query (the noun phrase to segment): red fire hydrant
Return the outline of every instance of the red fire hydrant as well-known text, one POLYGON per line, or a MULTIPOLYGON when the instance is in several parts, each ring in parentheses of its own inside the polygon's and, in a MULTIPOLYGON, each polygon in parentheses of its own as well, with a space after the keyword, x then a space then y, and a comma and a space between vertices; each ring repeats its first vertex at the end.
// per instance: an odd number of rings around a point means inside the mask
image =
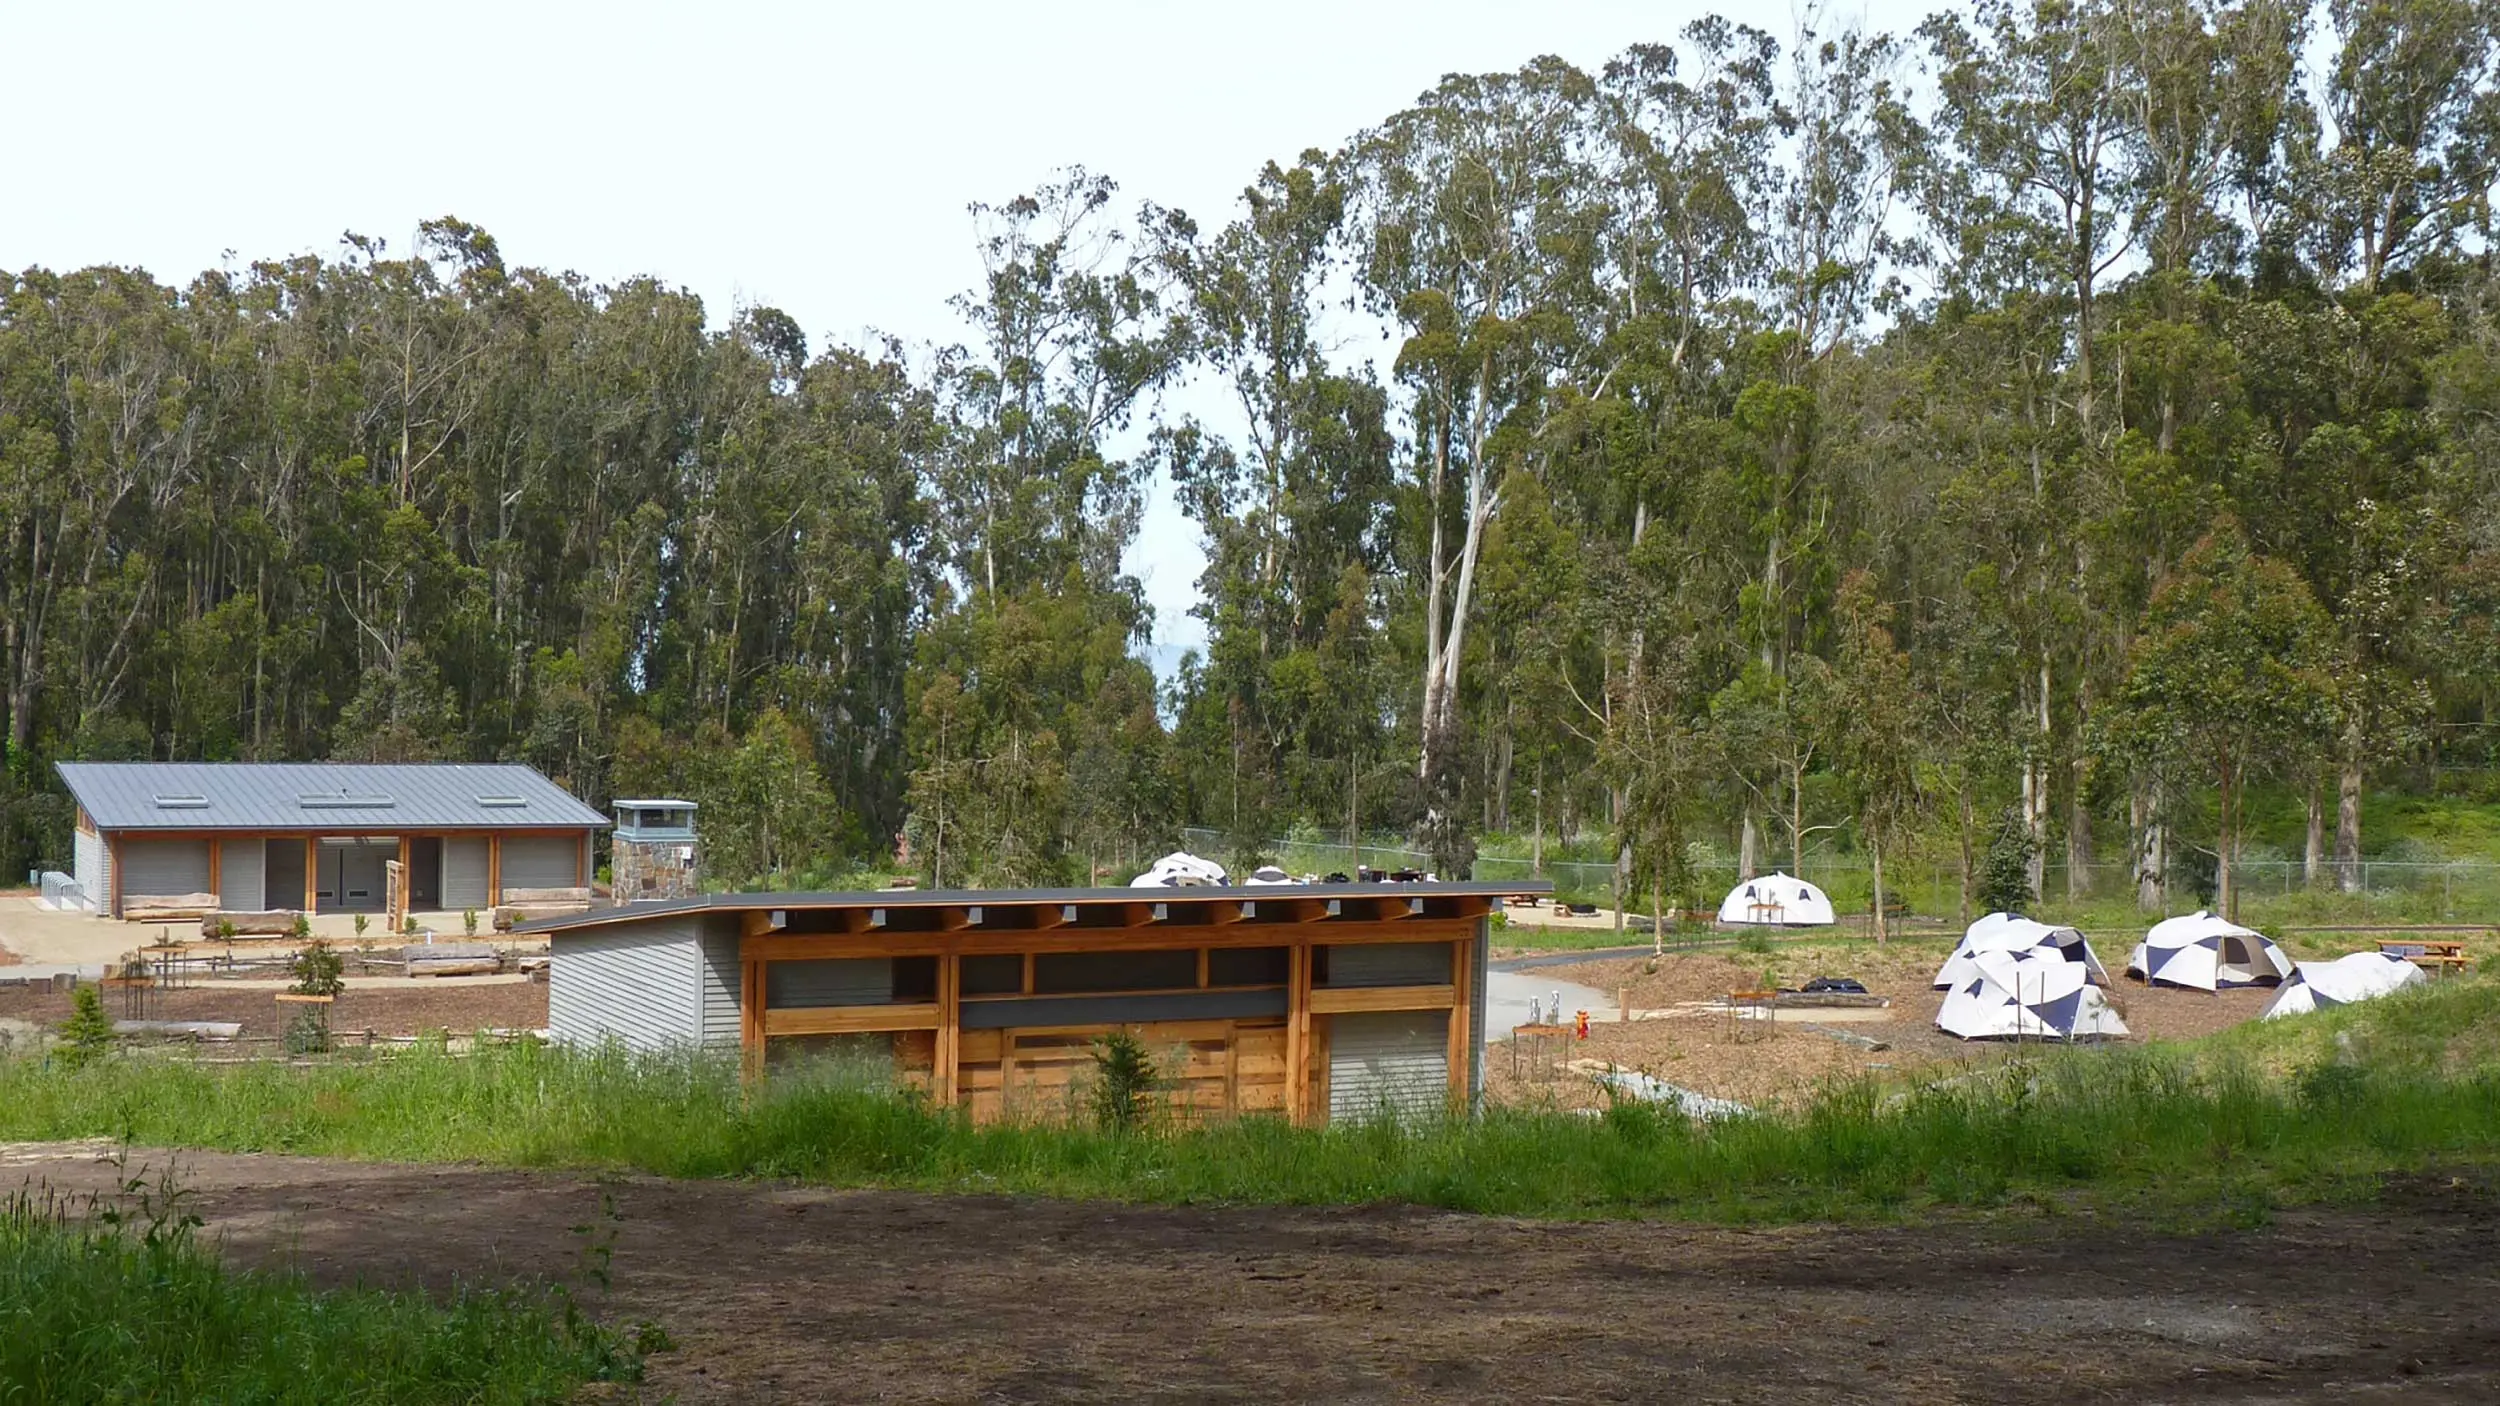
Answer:
POLYGON ((1585 1010, 1580 1010, 1575 1013, 1576 1017, 1576 1030, 1577 1038, 1586 1039, 1589 1034, 1589 1013, 1585 1010))

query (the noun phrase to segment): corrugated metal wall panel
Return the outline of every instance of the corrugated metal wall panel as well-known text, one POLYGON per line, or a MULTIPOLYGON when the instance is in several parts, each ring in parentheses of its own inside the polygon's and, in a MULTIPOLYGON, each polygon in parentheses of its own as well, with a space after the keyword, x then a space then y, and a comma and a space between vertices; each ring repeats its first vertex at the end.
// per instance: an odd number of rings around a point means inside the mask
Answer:
POLYGON ((207 892, 211 890, 208 841, 204 839, 145 841, 125 838, 121 846, 122 890, 126 901, 133 898, 183 895, 207 892))
POLYGON ((1329 1100, 1331 1121, 1362 1121, 1388 1111, 1401 1119, 1435 1119, 1447 1113, 1449 1094, 1447 1045, 1449 1012, 1443 1011, 1340 1014, 1329 1018, 1329 1100))
POLYGON ((265 894, 266 844, 259 838, 226 839, 220 846, 218 895, 221 909, 233 912, 254 912, 266 909, 265 894))
POLYGON ((305 880, 305 845, 291 836, 268 839, 262 846, 265 899, 274 900, 269 906, 279 910, 300 910, 304 902, 305 880))
POLYGON ((598 929, 552 935, 550 946, 549 1026, 552 1037, 562 1043, 593 1044, 612 1038, 637 1051, 688 1046, 700 1038, 700 919, 690 915, 683 920, 622 930, 598 929))
POLYGON ((890 958, 851 958, 769 962, 765 969, 767 1009, 776 1009, 879 1004, 893 1000, 893 972, 890 958))
POLYGON ((1448 942, 1335 945, 1327 948, 1325 987, 1359 987, 1437 985, 1451 982, 1451 948, 1448 942))
POLYGON ((577 834, 547 835, 507 834, 502 838, 500 876, 504 889, 573 887, 581 882, 577 870, 582 838, 577 834))
POLYGON ((443 904, 447 911, 481 910, 488 906, 487 891, 489 872, 487 839, 481 836, 455 836, 445 838, 443 866, 443 904))
POLYGON ((100 910, 110 904, 112 892, 110 865, 110 851, 102 835, 79 830, 74 837, 73 876, 83 890, 90 908, 100 910))
POLYGON ((702 939, 702 994, 701 1041, 710 1046, 738 1046, 742 1039, 740 1000, 742 992, 741 940, 740 921, 736 915, 711 915, 702 939))

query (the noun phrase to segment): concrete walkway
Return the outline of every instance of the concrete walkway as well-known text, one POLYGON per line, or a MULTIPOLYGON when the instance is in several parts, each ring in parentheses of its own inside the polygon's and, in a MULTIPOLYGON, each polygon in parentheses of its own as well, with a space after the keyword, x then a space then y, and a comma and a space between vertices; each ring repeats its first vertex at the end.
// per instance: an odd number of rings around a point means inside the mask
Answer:
POLYGON ((1532 1000, 1542 1009, 1550 1004, 1554 992, 1559 991, 1565 1020, 1574 1012, 1586 1009, 1592 1022, 1613 1022, 1618 1016, 1617 996, 1582 985, 1542 978, 1537 974, 1494 969, 1487 975, 1485 1032, 1488 1044, 1509 1038, 1512 1028, 1527 1022, 1532 1000))

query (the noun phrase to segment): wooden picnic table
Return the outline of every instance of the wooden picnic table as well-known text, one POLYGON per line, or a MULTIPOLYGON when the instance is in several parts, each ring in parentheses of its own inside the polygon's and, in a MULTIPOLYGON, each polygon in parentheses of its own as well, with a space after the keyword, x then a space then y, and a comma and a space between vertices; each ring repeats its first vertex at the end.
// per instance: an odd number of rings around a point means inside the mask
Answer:
POLYGON ((2471 963, 2462 940, 2414 936, 2403 938, 2383 938, 2378 940, 2378 949, 2384 955, 2402 958, 2439 976, 2464 972, 2471 963))

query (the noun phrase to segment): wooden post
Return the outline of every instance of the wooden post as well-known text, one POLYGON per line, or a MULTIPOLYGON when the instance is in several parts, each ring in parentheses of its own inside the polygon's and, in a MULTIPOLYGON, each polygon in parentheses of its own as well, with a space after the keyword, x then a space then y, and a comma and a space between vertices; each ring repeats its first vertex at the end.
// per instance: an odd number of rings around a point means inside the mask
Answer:
POLYGON ((1473 945, 1467 938, 1451 942, 1451 983, 1454 1000, 1449 1012, 1445 1058, 1452 1111, 1462 1113, 1472 1095, 1470 1080, 1473 1064, 1471 1060, 1473 945))
POLYGON ((106 841, 111 872, 110 892, 104 896, 107 904, 106 910, 113 918, 121 918, 123 909, 122 899, 123 889, 123 857, 120 837, 117 832, 108 836, 106 841))
POLYGON ((487 906, 491 909, 501 906, 502 900, 500 865, 500 851, 501 837, 499 833, 490 833, 488 837, 488 881, 487 906))
POLYGON ((1297 1124, 1305 1123, 1309 1117, 1310 1005, 1312 949, 1306 940, 1289 947, 1289 965, 1286 1070, 1287 1085, 1285 1107, 1289 1120, 1297 1124))
POLYGON ((941 1106, 951 1108, 958 1103, 958 1078, 960 1043, 960 955, 950 950, 938 956, 937 987, 939 1022, 935 1035, 933 1079, 941 1106))
POLYGON ((316 912, 318 868, 318 836, 308 835, 305 840, 303 911, 308 918, 316 912))
POLYGON ((741 1060, 743 1077, 750 1082, 760 1080, 765 1068, 764 1023, 764 998, 766 987, 764 962, 748 958, 742 964, 741 1001, 741 1060))
POLYGON ((411 835, 401 834, 398 843, 398 874, 392 889, 393 906, 402 927, 413 906, 412 862, 413 856, 413 843, 411 835))
POLYGON ((208 890, 216 900, 216 907, 221 911, 226 907, 222 887, 222 838, 213 834, 209 839, 209 876, 208 890))

